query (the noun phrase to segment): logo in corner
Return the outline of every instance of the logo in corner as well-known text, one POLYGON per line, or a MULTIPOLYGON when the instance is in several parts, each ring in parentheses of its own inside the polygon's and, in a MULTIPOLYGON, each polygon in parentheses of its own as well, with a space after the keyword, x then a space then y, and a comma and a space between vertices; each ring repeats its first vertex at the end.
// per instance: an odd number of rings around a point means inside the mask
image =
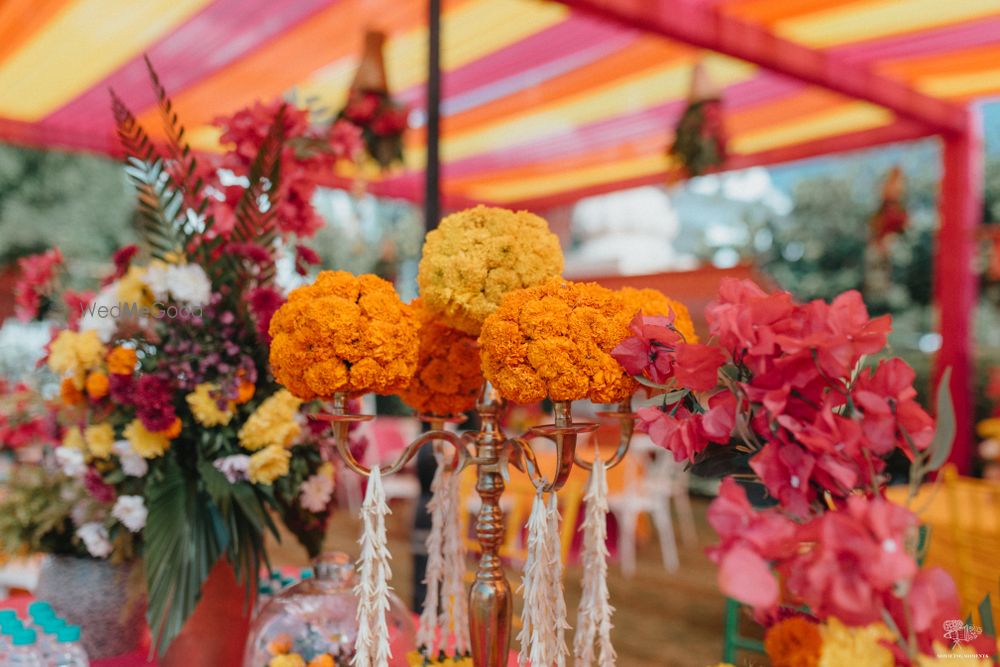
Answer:
POLYGON ((944 637, 952 642, 952 647, 956 648, 965 643, 969 643, 977 639, 982 633, 982 628, 974 625, 968 624, 960 620, 948 620, 943 622, 944 637))

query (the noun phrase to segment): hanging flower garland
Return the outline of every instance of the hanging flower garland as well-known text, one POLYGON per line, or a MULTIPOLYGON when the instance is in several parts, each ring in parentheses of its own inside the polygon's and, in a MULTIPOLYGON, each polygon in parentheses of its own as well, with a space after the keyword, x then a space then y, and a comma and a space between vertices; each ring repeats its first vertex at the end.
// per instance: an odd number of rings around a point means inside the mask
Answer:
POLYGON ((577 617, 577 629, 574 641, 574 655, 576 667, 590 667, 596 658, 598 667, 611 667, 615 665, 616 655, 610 639, 611 619, 614 610, 609 601, 610 597, 607 585, 607 561, 609 554, 606 544, 607 535, 608 493, 604 462, 600 459, 599 451, 595 451, 595 457, 585 497, 586 511, 582 527, 584 538, 582 561, 584 575, 577 617))
POLYGON ((379 466, 372 468, 361 511, 363 530, 360 541, 361 553, 358 563, 358 582, 353 590, 359 601, 357 610, 358 630, 355 642, 355 654, 351 664, 355 667, 387 667, 391 653, 386 615, 390 606, 388 580, 392 578, 389 562, 391 556, 387 547, 385 516, 391 513, 386 501, 379 466))
POLYGON ((723 122, 722 101, 719 92, 708 78, 703 62, 699 61, 693 68, 688 103, 675 128, 674 140, 668 151, 668 155, 678 166, 684 176, 689 178, 716 171, 724 165, 727 157, 727 139, 723 122))
POLYGON ((555 494, 551 494, 547 503, 542 490, 537 491, 528 521, 527 554, 520 587, 524 600, 521 617, 522 627, 518 635, 520 644, 519 667, 564 667, 568 650, 565 643, 564 632, 569 626, 566 621, 566 610, 561 579, 562 569, 559 542, 559 517, 555 494))

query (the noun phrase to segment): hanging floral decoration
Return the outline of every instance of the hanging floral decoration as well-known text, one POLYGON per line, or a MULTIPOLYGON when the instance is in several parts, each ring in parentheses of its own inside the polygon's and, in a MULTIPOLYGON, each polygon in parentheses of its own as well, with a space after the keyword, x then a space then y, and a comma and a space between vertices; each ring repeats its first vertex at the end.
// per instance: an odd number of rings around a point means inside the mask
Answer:
POLYGON ((368 31, 365 36, 361 61, 350 89, 346 105, 337 115, 337 119, 349 122, 360 129, 368 156, 385 169, 403 160, 403 135, 408 126, 409 108, 393 99, 389 93, 383 51, 386 34, 376 31, 368 31))
POLYGON ((691 86, 687 105, 676 126, 673 141, 667 154, 686 178, 703 175, 721 169, 727 159, 727 139, 724 127, 722 101, 719 91, 709 79, 703 61, 698 61, 692 69, 691 86))
POLYGON ((897 165, 890 170, 882 187, 882 198, 879 208, 870 221, 871 236, 877 247, 884 250, 894 237, 904 231, 908 222, 908 214, 905 204, 905 175, 901 168, 897 165))

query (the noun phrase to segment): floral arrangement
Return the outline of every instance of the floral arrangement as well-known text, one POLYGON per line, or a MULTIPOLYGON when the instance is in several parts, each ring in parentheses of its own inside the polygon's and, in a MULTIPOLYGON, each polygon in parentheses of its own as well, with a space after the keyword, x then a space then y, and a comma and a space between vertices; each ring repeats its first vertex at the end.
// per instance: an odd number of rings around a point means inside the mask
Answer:
POLYGON ((673 317, 673 326, 682 337, 685 342, 698 343, 698 338, 688 308, 682 303, 668 297, 657 290, 648 288, 640 289, 626 286, 619 289, 618 294, 625 301, 626 309, 632 317, 640 311, 645 315, 668 317, 673 317))
POLYGON ((410 307, 402 303, 391 284, 373 275, 356 276, 342 271, 323 271, 313 284, 294 289, 269 324, 272 341, 270 359, 275 378, 300 399, 329 398, 339 391, 358 395, 370 392, 385 394, 394 393, 408 384, 416 368, 418 343, 416 319, 410 307))
POLYGON ((25 321, 30 320, 40 313, 44 315, 50 305, 58 280, 58 272, 63 263, 63 256, 57 247, 44 252, 20 258, 17 263, 20 274, 15 289, 15 313, 18 318, 25 321))
POLYGON ((544 219, 527 212, 515 212, 505 209, 478 206, 444 217, 437 229, 427 234, 418 273, 420 293, 428 309, 435 313, 444 324, 473 335, 478 335, 485 319, 498 307, 504 295, 513 290, 536 285, 548 279, 560 276, 563 268, 563 257, 558 238, 550 232, 544 219))
POLYGON ((351 663, 351 655, 332 655, 328 653, 318 653, 313 650, 308 640, 296 642, 290 635, 284 634, 278 636, 268 644, 267 649, 272 656, 265 667, 349 667, 351 663))
POLYGON ((400 392, 400 398, 420 414, 434 416, 449 416, 461 414, 473 408, 483 382, 478 345, 475 337, 442 324, 423 306, 422 300, 418 299, 411 304, 419 322, 418 360, 416 370, 408 386, 400 392))
POLYGON ((709 78, 703 62, 699 61, 693 67, 688 102, 675 128, 673 141, 667 154, 678 164, 684 176, 689 178, 702 175, 717 170, 723 166, 727 157, 727 138, 723 121, 722 99, 718 89, 709 78))
MULTIPOLYGON (((0 503, 0 561, 12 556, 21 556, 36 553, 48 553, 86 557, 88 553, 82 541, 75 536, 75 527, 71 518, 75 506, 81 503, 92 502, 79 484, 64 476, 52 473, 38 465, 22 465, 13 468, 11 476, 4 482, 4 496, 0 503)), ((80 511, 86 511, 90 508, 82 507, 80 511)))
MULTIPOLYGON (((270 514, 274 509, 313 556, 319 552, 333 489, 332 469, 316 444, 323 438, 309 416, 317 408, 277 386, 268 369, 271 318, 285 300, 275 278, 278 256, 293 253, 301 272, 317 259, 301 241, 317 230, 320 221, 309 207, 309 172, 350 157, 356 148, 341 126, 323 134, 305 124, 305 115, 282 104, 258 105, 219 122, 233 149, 214 163, 196 161, 168 97, 150 66, 150 73, 164 123, 165 144, 156 146, 122 101, 113 96, 114 110, 127 161, 126 172, 139 193, 141 247, 126 247, 114 255, 114 269, 92 301, 81 303, 79 315, 54 334, 45 363, 60 379, 62 442, 53 455, 63 474, 86 491, 86 504, 70 508, 74 542, 95 558, 143 558, 147 582, 149 621, 158 650, 165 651, 193 611, 210 570, 223 557, 233 567, 242 586, 252 590, 264 559, 264 531, 278 532, 270 514), (221 168, 240 177, 222 184, 221 168)), ((47 287, 29 283, 30 291, 49 294, 47 287)))
MULTIPOLYGON (((628 370, 661 393, 659 404, 638 410, 640 424, 654 441, 705 474, 738 474, 761 483, 777 504, 764 510, 752 507, 742 486, 731 477, 723 480, 719 495, 709 509, 709 520, 721 539, 709 554, 719 566, 719 585, 727 595, 752 607, 765 623, 804 607, 833 634, 840 625, 884 639, 881 643, 900 664, 911 664, 934 654, 944 620, 960 618, 956 587, 944 570, 918 567, 919 524, 915 513, 884 498, 885 458, 899 448, 911 459, 911 488, 946 460, 955 428, 946 389, 938 397, 939 428, 916 401, 913 370, 896 357, 865 365, 864 358, 883 352, 891 325, 889 317, 870 318, 858 292, 847 292, 831 302, 796 303, 787 292, 768 294, 750 281, 727 280, 721 285, 719 298, 705 310, 713 342, 709 345, 687 343, 661 318, 639 315, 632 322, 633 335, 612 353, 628 370)), ((815 638, 802 637, 802 650, 818 655, 815 638)), ((847 664, 840 662, 778 662, 774 664, 847 664)), ((770 642, 775 646, 786 643, 778 634, 770 642)))
POLYGON ((0 451, 16 452, 30 446, 50 444, 56 441, 58 436, 49 403, 33 388, 23 382, 11 383, 0 377, 0 451))
POLYGON ((387 91, 352 90, 346 105, 336 118, 348 121, 360 129, 366 152, 373 159, 384 169, 403 160, 403 135, 408 126, 409 108, 393 100, 387 91))
POLYGON ((483 374, 505 398, 520 403, 537 402, 547 397, 558 401, 588 398, 597 403, 613 403, 629 398, 637 384, 610 353, 628 334, 630 315, 622 299, 612 291, 593 283, 576 283, 554 279, 537 286, 513 291, 506 295, 497 310, 485 320, 480 338, 483 374))

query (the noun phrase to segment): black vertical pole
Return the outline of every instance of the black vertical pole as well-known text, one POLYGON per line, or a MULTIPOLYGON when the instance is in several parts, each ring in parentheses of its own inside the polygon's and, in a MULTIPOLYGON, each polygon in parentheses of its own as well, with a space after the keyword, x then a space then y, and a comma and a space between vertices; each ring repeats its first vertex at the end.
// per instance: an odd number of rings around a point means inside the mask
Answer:
MULTIPOLYGON (((440 0, 428 0, 428 23, 429 31, 427 88, 426 141, 425 194, 424 208, 425 230, 430 231, 436 228, 440 217, 440 107, 441 87, 440 58, 440 0)), ((411 533, 411 549, 413 564, 413 610, 421 611, 426 592, 424 581, 427 563, 425 540, 431 526, 431 518, 426 506, 431 496, 430 488, 437 464, 429 447, 422 447, 417 456, 417 474, 420 484, 421 492, 415 512, 413 529, 411 533)))

